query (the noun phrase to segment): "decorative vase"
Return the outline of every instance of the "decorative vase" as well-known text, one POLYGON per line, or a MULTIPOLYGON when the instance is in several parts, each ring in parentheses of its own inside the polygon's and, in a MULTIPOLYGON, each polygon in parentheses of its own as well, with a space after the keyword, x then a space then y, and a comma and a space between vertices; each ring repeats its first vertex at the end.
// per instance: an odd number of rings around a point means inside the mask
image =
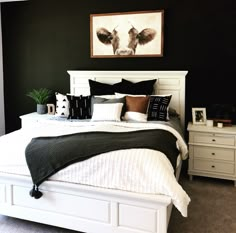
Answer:
POLYGON ((41 104, 37 104, 37 113, 40 114, 46 114, 47 112, 47 105, 41 104))

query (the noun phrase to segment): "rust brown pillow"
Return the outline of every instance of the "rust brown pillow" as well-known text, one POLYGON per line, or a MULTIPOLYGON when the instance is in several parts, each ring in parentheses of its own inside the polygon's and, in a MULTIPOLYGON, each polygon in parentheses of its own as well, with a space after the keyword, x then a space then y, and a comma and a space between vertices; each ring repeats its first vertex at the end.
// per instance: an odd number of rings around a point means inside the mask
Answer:
POLYGON ((146 114, 149 101, 149 96, 141 97, 126 96, 126 111, 138 112, 146 114))

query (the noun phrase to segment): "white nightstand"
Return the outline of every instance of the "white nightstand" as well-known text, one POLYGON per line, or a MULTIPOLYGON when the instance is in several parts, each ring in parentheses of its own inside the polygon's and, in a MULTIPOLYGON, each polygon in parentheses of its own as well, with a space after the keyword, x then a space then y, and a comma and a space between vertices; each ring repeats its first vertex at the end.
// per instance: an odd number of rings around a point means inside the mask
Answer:
POLYGON ((38 126, 43 127, 47 127, 51 126, 55 127, 71 126, 82 126, 86 123, 90 124, 90 119, 79 120, 77 119, 67 119, 67 117, 60 117, 55 115, 47 114, 39 114, 35 112, 20 116, 21 122, 21 128, 29 128, 33 129, 33 128, 38 126))
POLYGON ((56 117, 54 115, 44 114, 39 114, 35 112, 32 112, 34 113, 30 113, 25 115, 20 116, 21 122, 21 126, 22 128, 35 127, 37 123, 38 124, 46 124, 46 122, 56 117))
POLYGON ((219 128, 215 127, 208 127, 204 125, 194 125, 190 122, 187 129, 189 132, 189 162, 188 173, 190 176, 191 181, 194 175, 233 180, 236 187, 236 130, 236 126, 219 128))

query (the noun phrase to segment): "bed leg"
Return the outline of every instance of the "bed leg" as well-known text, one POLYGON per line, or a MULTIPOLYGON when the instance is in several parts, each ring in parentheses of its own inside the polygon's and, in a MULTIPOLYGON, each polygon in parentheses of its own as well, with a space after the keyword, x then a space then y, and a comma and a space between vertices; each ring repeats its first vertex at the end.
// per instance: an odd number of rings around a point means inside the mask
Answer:
POLYGON ((193 175, 189 175, 189 180, 192 181, 193 181, 193 175))

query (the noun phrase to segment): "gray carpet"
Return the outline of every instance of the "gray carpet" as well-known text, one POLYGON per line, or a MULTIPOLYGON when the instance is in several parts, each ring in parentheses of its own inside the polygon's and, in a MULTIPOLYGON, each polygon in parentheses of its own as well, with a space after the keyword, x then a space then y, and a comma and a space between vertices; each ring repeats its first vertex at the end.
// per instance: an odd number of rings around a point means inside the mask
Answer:
POLYGON ((230 181, 217 179, 201 177, 194 177, 193 182, 189 181, 187 176, 181 176, 180 182, 191 198, 191 202, 189 206, 188 213, 188 218, 183 218, 174 207, 170 222, 168 233, 236 233, 236 187, 234 187, 233 181, 230 181))
MULTIPOLYGON (((236 233, 236 189, 233 185, 232 181, 221 180, 201 177, 195 177, 192 182, 189 181, 185 171, 183 171, 184 175, 181 175, 180 182, 191 198, 191 202, 189 206, 189 214, 188 218, 182 217, 180 213, 174 208, 173 209, 168 231, 168 233, 236 233)), ((75 231, 68 230, 21 220, 4 216, 0 216, 0 233, 75 233, 75 231)))

